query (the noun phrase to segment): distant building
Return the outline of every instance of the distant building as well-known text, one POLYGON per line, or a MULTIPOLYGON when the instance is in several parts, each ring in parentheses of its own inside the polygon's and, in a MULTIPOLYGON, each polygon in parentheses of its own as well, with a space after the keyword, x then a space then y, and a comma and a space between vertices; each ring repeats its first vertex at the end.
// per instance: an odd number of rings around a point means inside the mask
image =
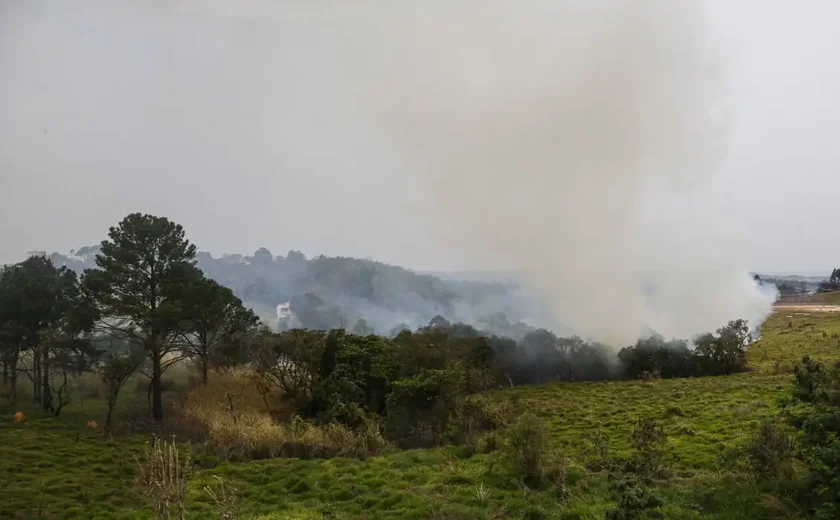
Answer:
POLYGON ((293 313, 291 309, 291 305, 290 302, 288 302, 277 305, 276 309, 277 319, 281 321, 287 320, 293 317, 293 313))

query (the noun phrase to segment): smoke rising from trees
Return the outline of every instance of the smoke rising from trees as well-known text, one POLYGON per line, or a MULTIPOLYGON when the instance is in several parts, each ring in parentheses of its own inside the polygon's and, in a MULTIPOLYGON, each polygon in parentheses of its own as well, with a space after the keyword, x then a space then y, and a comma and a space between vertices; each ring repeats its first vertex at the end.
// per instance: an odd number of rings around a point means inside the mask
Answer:
POLYGON ((491 258, 524 272, 527 280, 553 312, 558 329, 571 327, 575 332, 616 345, 627 344, 652 329, 668 337, 689 337, 738 316, 759 323, 768 312, 775 296, 753 283, 738 239, 693 195, 712 179, 726 150, 726 71, 704 29, 702 6, 689 2, 612 0, 599 2, 460 2, 455 6, 430 2, 412 10, 370 11, 342 27, 349 49, 366 49, 365 55, 348 50, 342 55, 349 84, 397 146, 409 156, 433 197, 439 228, 449 247, 464 249, 476 260, 491 258))

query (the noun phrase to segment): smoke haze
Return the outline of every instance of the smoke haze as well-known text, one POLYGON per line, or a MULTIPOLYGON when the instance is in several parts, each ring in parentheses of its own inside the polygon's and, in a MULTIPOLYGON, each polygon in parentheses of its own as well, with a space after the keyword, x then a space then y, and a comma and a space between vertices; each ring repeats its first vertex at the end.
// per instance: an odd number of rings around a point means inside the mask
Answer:
POLYGON ((464 249, 476 261, 489 257, 525 273, 526 280, 553 311, 555 329, 568 330, 616 345, 628 344, 651 328, 666 336, 689 337, 740 316, 759 323, 770 310, 774 295, 762 291, 750 278, 744 250, 709 208, 699 206, 691 195, 711 181, 724 154, 727 137, 725 69, 705 31, 703 8, 696 2, 614 0, 598 2, 457 2, 457 7, 429 1, 413 11, 366 12, 360 25, 346 24, 344 38, 366 52, 346 55, 342 61, 351 86, 397 145, 408 153, 434 199, 439 230, 449 247, 464 249))
POLYGON ((13 8, 6 4, 0 51, 10 81, 0 84, 2 160, 11 197, 0 215, 6 223, 38 201, 71 194, 91 196, 79 178, 94 186, 92 203, 41 208, 37 229, 9 225, 3 232, 30 248, 30 237, 66 221, 91 233, 73 243, 47 243, 39 247, 65 250, 103 238, 106 228, 131 210, 158 213, 183 223, 198 246, 234 252, 268 242, 267 229, 283 233, 284 247, 376 258, 409 266, 440 264, 504 268, 520 271, 553 322, 545 325, 623 347, 651 328, 666 336, 688 337, 740 317, 759 322, 774 300, 748 277, 750 254, 739 235, 702 193, 714 179, 729 143, 727 63, 717 55, 700 2, 608 0, 410 2, 249 1, 193 0, 142 3, 89 0, 79 6, 42 0, 13 8), (58 181, 46 182, 37 175, 55 170, 58 181), (388 243, 390 258, 373 250, 388 243))

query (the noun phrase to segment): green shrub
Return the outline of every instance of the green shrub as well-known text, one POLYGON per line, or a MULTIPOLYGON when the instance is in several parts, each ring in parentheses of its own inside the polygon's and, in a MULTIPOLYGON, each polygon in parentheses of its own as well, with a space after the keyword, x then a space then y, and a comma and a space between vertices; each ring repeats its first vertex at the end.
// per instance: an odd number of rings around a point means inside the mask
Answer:
POLYGON ((548 464, 548 437, 544 421, 535 415, 529 413, 522 416, 519 421, 511 427, 509 437, 509 443, 515 462, 520 473, 527 479, 538 481, 542 479, 548 464))
POLYGON ((450 413, 447 436, 453 442, 476 444, 485 433, 504 429, 514 422, 517 415, 514 405, 510 400, 496 399, 483 395, 471 395, 456 401, 450 413))
POLYGON ((519 420, 508 429, 508 446, 517 472, 521 475, 523 483, 531 487, 539 488, 548 483, 553 484, 558 498, 563 498, 568 495, 566 475, 566 461, 558 452, 552 451, 549 447, 549 440, 545 422, 540 418, 532 414, 528 413, 521 416, 519 420))
POLYGON ((791 460, 794 450, 794 442, 791 436, 783 429, 783 425, 777 420, 769 420, 761 423, 758 429, 749 441, 746 447, 746 454, 752 469, 759 477, 772 478, 780 476, 790 476, 791 468, 791 460))
MULTIPOLYGON (((802 496, 804 504, 814 513, 816 519, 834 519, 840 517, 840 474, 837 470, 840 466, 840 362, 828 367, 805 356, 795 370, 794 401, 785 405, 785 414, 790 423, 800 431, 802 454, 809 471, 802 496)), ((778 445, 777 449, 787 449, 783 441, 774 438, 773 445, 778 445)))
POLYGON ((630 440, 637 453, 634 459, 636 468, 635 472, 650 478, 661 476, 663 471, 663 463, 667 438, 664 427, 649 418, 643 418, 638 421, 631 434, 630 440))
POLYGON ((584 456, 587 468, 593 471, 600 471, 608 467, 610 460, 610 452, 609 437, 602 431, 598 429, 583 434, 582 437, 588 442, 584 449, 584 456))

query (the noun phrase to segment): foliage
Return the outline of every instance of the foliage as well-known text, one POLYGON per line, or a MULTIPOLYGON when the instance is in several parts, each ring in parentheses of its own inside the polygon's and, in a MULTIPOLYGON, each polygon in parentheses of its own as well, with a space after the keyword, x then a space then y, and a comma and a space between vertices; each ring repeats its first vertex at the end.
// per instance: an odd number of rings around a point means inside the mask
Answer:
POLYGON ((475 394, 458 399, 451 411, 448 421, 448 430, 446 435, 448 439, 456 443, 474 445, 484 434, 503 430, 517 420, 521 412, 516 409, 516 405, 511 400, 501 400, 493 399, 481 394, 475 394))
POLYGON ((107 347, 104 351, 102 363, 98 366, 97 371, 106 387, 107 391, 108 412, 104 424, 103 432, 106 437, 111 436, 112 432, 113 412, 116 407, 119 394, 124 385, 144 361, 146 353, 142 346, 134 344, 128 340, 111 338, 107 347))
POLYGON ((183 297, 184 301, 188 303, 182 320, 179 325, 182 335, 178 342, 183 353, 199 365, 203 384, 207 384, 208 374, 211 361, 224 356, 224 345, 238 342, 244 334, 257 325, 258 319, 250 310, 246 309, 230 289, 204 277, 199 277, 186 287, 183 297))
POLYGON ((446 431, 452 408, 458 396, 463 395, 466 383, 462 363, 453 362, 443 369, 426 369, 415 375, 395 381, 393 391, 387 396, 386 415, 386 432, 402 446, 432 446, 440 444, 446 431))
POLYGON ((528 484, 535 486, 540 484, 546 473, 551 462, 549 452, 547 428, 544 421, 535 415, 525 413, 511 428, 509 434, 509 446, 512 452, 515 463, 519 472, 528 484))
POLYGON ((76 274, 64 267, 58 268, 47 258, 42 256, 32 256, 26 260, 0 271, 0 356, 4 369, 4 377, 10 375, 10 402, 16 399, 18 371, 25 372, 33 384, 35 401, 57 416, 70 400, 68 384, 71 375, 86 370, 96 355, 86 334, 92 326, 95 311, 81 298, 76 274))
POLYGON ((243 369, 231 371, 225 371, 210 379, 209 384, 197 387, 188 394, 181 415, 188 421, 198 426, 207 447, 213 452, 226 459, 233 460, 244 460, 291 456, 307 458, 340 456, 364 458, 379 453, 387 448, 387 443, 380 433, 378 423, 374 420, 365 420, 352 429, 342 424, 332 423, 320 426, 294 415, 287 423, 275 420, 273 407, 254 386, 253 382, 258 376, 243 369))
POLYGON ((698 336, 694 341, 695 349, 689 349, 686 341, 676 340, 666 341, 661 336, 655 335, 649 338, 638 340, 635 346, 622 348, 618 355, 628 378, 635 379, 686 377, 713 375, 725 375, 744 370, 747 362, 746 349, 751 339, 747 322, 743 320, 736 320, 717 330, 716 334, 709 333, 698 336))
POLYGON ((777 420, 765 420, 760 425, 755 433, 746 445, 746 455, 752 469, 760 478, 774 478, 782 476, 789 477, 791 473, 791 460, 794 455, 795 446, 792 437, 777 420))
POLYGON ((815 361, 806 356, 795 370, 796 383, 793 390, 793 399, 785 409, 786 416, 792 425, 799 430, 803 456, 809 470, 804 498, 817 518, 836 518, 840 511, 840 474, 836 471, 840 464, 840 364, 826 365, 815 361))
MULTIPOLYGON (((797 509, 770 495, 748 475, 721 463, 720 455, 750 440, 754 424, 777 415, 776 400, 790 393, 792 376, 760 370, 725 377, 545 384, 484 393, 479 398, 520 411, 529 411, 545 420, 550 449, 561 449, 569 460, 565 479, 566 499, 558 503, 556 487, 524 488, 514 467, 503 463, 502 454, 465 451, 461 446, 390 452, 364 459, 283 458, 242 463, 221 462, 203 446, 194 446, 194 456, 201 465, 189 487, 187 507, 192 518, 212 518, 219 513, 217 503, 203 491, 205 485, 218 489, 214 475, 242 491, 239 513, 242 517, 291 518, 400 518, 518 518, 539 511, 548 519, 601 518, 618 503, 605 473, 583 468, 591 456, 584 433, 599 431, 608 442, 610 457, 630 458, 636 453, 628 435, 640 417, 667 419, 668 447, 666 458, 673 456, 675 477, 650 489, 664 504, 658 508, 669 519, 802 518, 797 509), (475 499, 478 486, 488 491, 485 502, 475 499)), ((102 423, 108 403, 95 397, 85 398, 86 413, 81 415, 76 401, 56 420, 21 404, 28 421, 14 426, 11 418, 16 409, 5 410, 7 421, 0 421, 0 473, 6 477, 0 517, 38 517, 39 506, 47 518, 153 518, 151 509, 144 506, 131 476, 138 471, 132 455, 141 453, 147 434, 118 436, 116 445, 83 428, 91 417, 102 423)), ((783 334, 788 321, 783 314, 774 316, 762 331, 762 340, 749 349, 750 360, 771 367, 774 357, 815 350, 811 338, 840 324, 840 315, 811 316, 814 326, 783 334)), ((264 412, 266 407, 244 371, 239 384, 213 387, 228 371, 212 371, 204 402, 232 422, 223 404, 225 391, 242 392, 236 401, 237 413, 250 407, 264 412)), ((120 413, 129 412, 139 404, 121 398, 120 413)), ((280 398, 271 391, 270 403, 280 398)))
POLYGON ((635 425, 630 436, 630 442, 636 452, 627 460, 616 460, 610 474, 611 489, 616 499, 616 507, 609 510, 606 516, 608 520, 634 520, 646 517, 661 517, 662 515, 658 509, 664 502, 654 488, 655 480, 662 477, 662 462, 665 454, 666 434, 663 426, 649 418, 642 418, 635 425))
POLYGON ((644 418, 639 420, 632 431, 630 439, 631 444, 637 453, 636 457, 635 472, 653 478, 660 476, 662 472, 662 466, 667 436, 663 426, 649 418, 644 418))
POLYGON ((96 306, 102 318, 99 323, 99 329, 114 337, 144 346, 152 363, 152 381, 153 415, 158 421, 163 418, 161 374, 163 357, 173 349, 172 340, 185 316, 187 288, 202 275, 194 266, 195 248, 186 238, 183 228, 165 218, 136 213, 127 216, 117 226, 109 228, 109 239, 101 243, 101 254, 96 256, 97 269, 85 270, 83 284, 86 295, 96 306))

